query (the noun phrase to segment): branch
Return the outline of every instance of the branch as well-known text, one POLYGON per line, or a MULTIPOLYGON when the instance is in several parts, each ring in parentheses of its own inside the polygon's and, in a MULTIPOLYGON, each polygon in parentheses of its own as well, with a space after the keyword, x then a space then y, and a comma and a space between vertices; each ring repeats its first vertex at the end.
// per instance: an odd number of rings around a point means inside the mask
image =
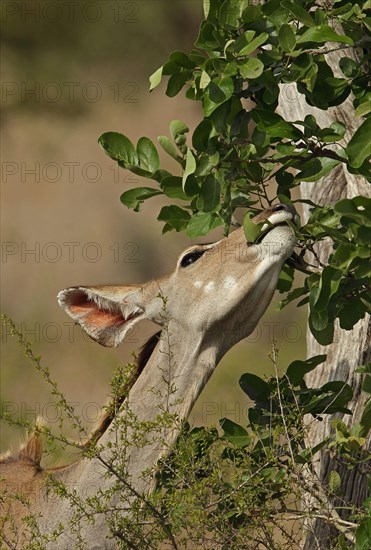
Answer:
POLYGON ((13 544, 10 540, 10 539, 7 538, 5 534, 2 534, 1 537, 0 542, 2 542, 2 541, 6 544, 7 544, 10 550, 17 550, 17 546, 13 544))
MULTIPOLYGON (((305 475, 302 479, 304 482, 306 491, 321 505, 322 510, 328 511, 328 514, 315 514, 314 518, 322 519, 331 523, 350 541, 354 544, 355 538, 353 534, 349 532, 349 528, 357 527, 357 525, 341 519, 337 511, 329 500, 322 487, 322 484, 320 480, 315 480, 314 474, 307 465, 305 475)), ((303 517, 307 517, 311 514, 308 512, 307 514, 303 514, 303 517)))
POLYGON ((317 55, 321 55, 330 53, 336 51, 348 49, 352 49, 366 45, 371 43, 371 38, 366 36, 352 44, 351 45, 342 43, 341 45, 334 47, 330 47, 319 49, 307 49, 302 51, 302 53, 305 53, 317 55))
POLYGON ((337 160, 346 164, 347 160, 339 155, 334 151, 327 149, 316 148, 307 156, 302 157, 297 154, 287 155, 279 158, 267 157, 259 158, 237 159, 224 159, 223 163, 224 162, 237 163, 235 162, 244 163, 277 163, 282 164, 288 161, 295 160, 302 164, 315 158, 328 158, 332 159, 337 160))
MULTIPOLYGON (((315 514, 310 514, 312 518, 317 519, 321 519, 335 526, 339 531, 343 533, 346 538, 354 543, 356 539, 348 531, 348 529, 355 529, 359 526, 356 523, 347 521, 340 518, 340 517, 336 518, 330 517, 326 515, 322 514, 318 514, 314 513, 315 514)), ((308 514, 298 512, 286 518, 289 520, 304 519, 308 517, 308 514)))
POLYGON ((279 380, 277 365, 277 352, 276 343, 273 339, 272 348, 272 356, 268 355, 272 361, 274 365, 275 373, 277 384, 277 388, 279 404, 280 408, 281 416, 283 423, 287 441, 289 448, 292 461, 292 464, 295 464, 295 460, 291 443, 291 441, 287 426, 281 395, 279 380))
POLYGON ((306 262, 305 261, 302 256, 299 255, 294 252, 286 261, 285 263, 291 267, 306 274, 317 273, 318 273, 318 269, 311 265, 306 262))
POLYGON ((113 529, 112 534, 127 544, 129 549, 136 550, 140 550, 140 548, 123 535, 120 530, 114 530, 113 529))
POLYGON ((346 163, 347 161, 342 157, 335 152, 329 149, 319 149, 312 150, 310 155, 303 157, 296 155, 288 155, 281 157, 277 159, 273 158, 251 159, 246 159, 247 162, 259 162, 263 163, 266 162, 279 163, 283 164, 284 162, 292 160, 296 160, 300 163, 303 163, 313 159, 314 158, 328 158, 340 161, 341 162, 346 163))
POLYGON ((145 495, 138 492, 117 470, 100 455, 99 454, 96 458, 105 466, 108 472, 109 472, 117 478, 132 494, 146 505, 152 513, 159 521, 160 524, 169 538, 173 548, 176 550, 178 550, 178 546, 176 542, 173 534, 170 527, 161 513, 157 509, 145 496, 145 495))

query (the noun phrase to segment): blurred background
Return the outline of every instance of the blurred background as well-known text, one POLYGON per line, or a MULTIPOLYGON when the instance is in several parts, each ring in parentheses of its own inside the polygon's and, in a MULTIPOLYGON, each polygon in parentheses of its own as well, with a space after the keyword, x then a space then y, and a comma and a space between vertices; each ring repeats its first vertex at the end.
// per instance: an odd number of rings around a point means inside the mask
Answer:
MULTIPOLYGON (((121 131, 135 143, 143 135, 155 141, 158 135, 168 135, 168 123, 179 117, 193 130, 201 118, 200 105, 187 100, 182 93, 171 99, 166 97, 164 83, 152 93, 148 92, 148 78, 167 58, 172 50, 191 51, 202 16, 202 0, 77 1, 73 2, 2 0, 1 97, 2 116, 1 163, 2 168, 1 201, 2 259, 1 310, 13 319, 58 384, 89 430, 95 425, 110 394, 110 380, 116 366, 129 360, 157 327, 148 323, 140 325, 118 349, 103 348, 87 339, 58 306, 56 296, 60 289, 77 284, 141 283, 171 271, 181 250, 192 243, 186 236, 172 232, 161 236, 162 225, 155 220, 166 199, 156 197, 145 204, 141 214, 128 210, 118 201, 122 192, 137 185, 150 183, 116 167, 97 144, 98 137, 105 131, 121 131)), ((192 413, 191 422, 195 424, 216 424, 224 415, 244 425, 248 403, 238 384, 239 375, 246 371, 269 375, 274 371, 268 356, 273 338, 277 340, 280 368, 285 369, 291 360, 305 358, 305 313, 293 307, 277 312, 278 295, 253 334, 230 351, 219 366, 192 413)), ((50 390, 7 329, 2 326, 1 343, 1 408, 29 422, 41 414, 51 426, 58 428, 58 416, 50 390)), ((2 423, 0 452, 11 445, 16 449, 25 432, 2 423)), ((174 170, 173 161, 158 148, 164 168, 174 170)), ((67 421, 62 431, 69 437, 75 436, 67 421)), ((219 238, 217 230, 206 241, 219 238)))

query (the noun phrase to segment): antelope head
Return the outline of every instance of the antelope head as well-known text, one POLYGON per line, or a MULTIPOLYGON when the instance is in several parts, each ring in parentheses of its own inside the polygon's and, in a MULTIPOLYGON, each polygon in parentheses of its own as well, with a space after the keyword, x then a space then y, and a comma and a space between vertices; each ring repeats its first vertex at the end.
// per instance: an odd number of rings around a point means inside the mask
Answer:
POLYGON ((162 326, 169 323, 176 329, 219 340, 219 345, 222 355, 234 344, 252 332, 272 298, 283 263, 292 253, 296 242, 294 232, 286 222, 295 220, 296 214, 295 209, 279 203, 267 209, 253 219, 256 223, 267 221, 265 229, 255 244, 247 242, 242 228, 237 229, 227 237, 211 244, 196 245, 188 248, 179 256, 175 270, 169 275, 142 285, 88 286, 71 287, 60 292, 58 296, 59 305, 95 340, 105 346, 116 346, 122 342, 128 330, 142 319, 146 318, 162 326))

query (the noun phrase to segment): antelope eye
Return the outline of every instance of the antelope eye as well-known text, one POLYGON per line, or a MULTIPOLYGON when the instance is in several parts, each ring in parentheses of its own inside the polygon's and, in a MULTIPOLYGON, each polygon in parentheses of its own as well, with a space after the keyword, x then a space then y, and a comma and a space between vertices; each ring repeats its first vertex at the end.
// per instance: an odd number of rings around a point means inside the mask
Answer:
POLYGON ((185 255, 182 259, 180 264, 183 268, 188 266, 194 263, 203 255, 205 251, 203 250, 199 250, 197 251, 193 251, 185 255))

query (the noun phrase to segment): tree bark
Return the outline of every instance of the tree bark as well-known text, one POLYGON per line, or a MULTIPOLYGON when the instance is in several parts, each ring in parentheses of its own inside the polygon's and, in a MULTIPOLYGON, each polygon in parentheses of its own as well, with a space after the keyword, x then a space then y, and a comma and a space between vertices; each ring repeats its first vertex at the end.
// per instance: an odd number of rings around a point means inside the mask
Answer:
MULTIPOLYGON (((307 376, 307 385, 317 387, 331 380, 343 380, 353 388, 353 399, 349 406, 353 413, 353 417, 338 415, 347 425, 359 423, 367 396, 361 389, 361 376, 355 373, 355 369, 371 359, 370 341, 371 333, 369 315, 356 324, 352 331, 342 330, 339 325, 335 326, 334 341, 330 346, 322 346, 314 339, 308 327, 307 340, 307 357, 319 354, 327 354, 326 362, 307 376)), ((347 142, 361 121, 355 117, 351 96, 339 106, 323 111, 312 107, 307 104, 303 95, 297 93, 295 85, 282 86, 282 99, 279 106, 280 112, 285 119, 290 121, 301 120, 308 114, 314 114, 320 127, 328 127, 333 120, 338 120, 344 123, 347 129, 343 144, 347 142)), ((331 206, 341 199, 359 195, 370 196, 370 187, 364 178, 349 173, 342 163, 329 175, 316 183, 301 183, 301 196, 318 204, 331 206)), ((338 472, 342 481, 341 487, 342 505, 360 505, 366 497, 367 489, 366 475, 360 466, 350 470, 330 456, 329 451, 323 450, 320 457, 313 466, 321 482, 326 483, 330 472, 334 470, 338 472)), ((306 550, 331 548, 331 540, 335 532, 324 520, 315 520, 310 526, 302 547, 306 550)), ((326 415, 322 421, 310 419, 307 436, 309 445, 316 445, 331 433, 331 415, 326 415)), ((334 74, 338 76, 338 63, 341 56, 355 57, 355 53, 348 49, 335 51, 326 55, 328 64, 332 67, 334 74)), ((326 263, 332 248, 332 242, 321 242, 316 251, 321 262, 326 263)), ((309 207, 304 206, 303 222, 307 222, 309 207)), ((339 514, 344 520, 347 516, 347 511, 339 514)), ((369 437, 368 448, 371 442, 369 437)))

